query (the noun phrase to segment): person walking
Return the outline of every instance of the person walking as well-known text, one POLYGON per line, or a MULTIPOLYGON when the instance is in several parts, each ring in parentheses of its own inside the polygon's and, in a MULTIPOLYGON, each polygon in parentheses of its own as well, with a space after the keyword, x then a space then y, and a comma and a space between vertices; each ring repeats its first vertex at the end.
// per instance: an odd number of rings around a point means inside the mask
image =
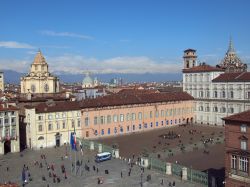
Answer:
POLYGON ((121 179, 123 176, 123 174, 121 170, 121 179))

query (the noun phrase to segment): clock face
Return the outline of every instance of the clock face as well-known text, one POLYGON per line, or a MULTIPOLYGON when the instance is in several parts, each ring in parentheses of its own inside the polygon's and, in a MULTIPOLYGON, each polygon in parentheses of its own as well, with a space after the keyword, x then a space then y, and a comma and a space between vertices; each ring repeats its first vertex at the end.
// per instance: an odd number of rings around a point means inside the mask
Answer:
POLYGON ((46 83, 44 86, 44 91, 47 92, 49 91, 49 85, 46 83))

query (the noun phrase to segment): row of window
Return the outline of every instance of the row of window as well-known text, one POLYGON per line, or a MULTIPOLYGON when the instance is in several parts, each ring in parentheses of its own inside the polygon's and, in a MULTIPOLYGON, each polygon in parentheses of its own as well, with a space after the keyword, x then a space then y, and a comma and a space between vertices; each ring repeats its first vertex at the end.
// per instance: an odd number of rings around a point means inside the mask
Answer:
POLYGON ((239 157, 235 156, 237 155, 232 155, 231 158, 231 169, 236 169, 234 170, 238 169, 238 170, 243 172, 247 172, 248 174, 249 168, 249 163, 248 165, 249 159, 249 158, 241 156, 239 157), (238 161, 238 164, 237 163, 238 161), (238 165, 238 168, 237 167, 238 165))
MULTIPOLYGON (((63 113, 59 114, 61 113, 56 113, 55 116, 55 119, 61 118, 65 118, 66 117, 66 113, 65 112, 63 113)), ((49 113, 48 118, 49 120, 53 119, 53 116, 55 115, 50 114, 49 113)), ((44 119, 44 116, 38 116, 38 120, 40 121, 44 119)), ((80 117, 80 112, 77 112, 77 117, 80 117)), ((74 114, 72 111, 72 116, 74 116, 74 114)))
MULTIPOLYGON (((116 114, 112 116, 110 115, 97 117, 96 115, 94 118, 94 125, 101 124, 109 124, 113 122, 114 123, 128 121, 135 121, 136 119, 140 120, 147 119, 147 113, 145 113, 139 112, 136 116, 136 113, 127 113, 126 116, 126 120, 124 114, 116 115, 116 114)), ((154 118, 162 117, 173 116, 177 115, 181 115, 185 113, 191 113, 189 112, 193 109, 188 108, 184 109, 171 109, 164 111, 163 109, 159 114, 159 111, 156 111, 154 116, 156 117, 154 118)), ((88 126, 90 123, 90 119, 89 117, 85 117, 85 126, 88 126)), ((150 111, 149 116, 149 118, 153 118, 153 113, 154 112, 150 111)))
POLYGON ((2 126, 4 123, 5 125, 10 123, 15 125, 16 121, 16 117, 11 117, 13 118, 3 118, 5 119, 1 118, 0 119, 0 125, 2 126))
MULTIPOLYGON (((217 112, 224 113, 226 112, 226 107, 221 107, 220 110, 221 111, 219 111, 217 106, 213 107, 213 112, 217 112)), ((210 112, 210 107, 206 106, 208 107, 199 106, 198 110, 201 111, 210 112)), ((228 108, 228 112, 230 113, 234 113, 234 108, 232 107, 230 108, 228 108)))
POLYGON ((14 128, 11 129, 11 135, 10 133, 10 129, 9 128, 5 128, 5 129, 4 133, 2 129, 0 129, 1 134, 0 132, 0 136, 8 137, 11 136, 9 137, 16 136, 16 129, 14 128))
POLYGON ((13 115, 11 116, 15 115, 15 111, 10 111, 12 112, 0 112, 0 117, 3 116, 4 116, 13 115))
MULTIPOLYGON (((108 134, 108 135, 112 133, 113 134, 122 133, 126 131, 127 132, 133 131, 136 130, 136 126, 138 130, 146 129, 149 128, 153 128, 154 126, 152 121, 150 124, 145 123, 144 125, 142 124, 137 125, 139 126, 133 125, 132 126, 132 127, 128 125, 124 130, 124 127, 120 126, 118 129, 118 127, 114 127, 112 132, 111 133, 111 128, 108 128, 106 133, 105 134, 105 129, 101 129, 100 132, 97 131, 99 130, 94 130, 94 133, 97 137, 98 133, 100 133, 100 135, 103 135, 108 134)), ((168 125, 179 124, 181 123, 181 119, 177 119, 173 120, 166 120, 165 123, 166 127, 168 125)), ((155 123, 155 127, 159 127, 164 126, 164 121, 161 121, 161 123, 157 122, 155 123)), ((87 134, 86 135, 88 138, 87 134)), ((86 133, 88 133, 87 131, 86 133)))
MULTIPOLYGON (((56 122, 55 126, 55 130, 59 130, 60 129, 60 125, 62 129, 66 129, 66 121, 62 121, 61 124, 58 120, 58 122, 56 122)), ((44 124, 40 123, 38 125, 38 131, 41 132, 44 130, 44 124)), ((48 131, 50 131, 54 130, 53 124, 51 123, 49 123, 48 126, 48 131)), ((75 126, 75 122, 73 119, 71 122, 71 128, 74 128, 75 126)), ((77 127, 81 127, 81 123, 80 118, 77 122, 77 127)))
POLYGON ((185 77, 185 81, 187 82, 189 82, 187 81, 192 82, 193 79, 194 82, 199 81, 199 82, 202 81, 207 81, 207 83, 210 79, 210 75, 208 74, 194 74, 192 77, 192 74, 188 75, 186 73, 185 77))

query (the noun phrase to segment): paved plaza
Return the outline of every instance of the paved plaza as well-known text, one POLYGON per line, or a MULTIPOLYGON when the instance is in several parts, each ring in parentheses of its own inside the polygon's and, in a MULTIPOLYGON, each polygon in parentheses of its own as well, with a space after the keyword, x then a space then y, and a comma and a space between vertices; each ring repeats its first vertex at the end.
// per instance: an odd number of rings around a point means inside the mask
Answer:
POLYGON ((205 170, 211 168, 216 168, 216 169, 224 167, 224 127, 220 126, 216 126, 200 125, 197 124, 193 125, 190 124, 185 126, 172 126, 165 128, 161 128, 154 130, 150 131, 146 131, 142 133, 136 133, 128 135, 103 138, 96 141, 109 145, 117 144, 119 147, 121 157, 131 158, 133 154, 137 155, 141 155, 146 150, 149 155, 160 159, 166 161, 171 162, 175 162, 177 161, 185 166, 189 167, 191 166, 195 169, 201 170, 205 170), (167 135, 172 132, 180 137, 175 138, 171 139, 162 138, 162 135, 167 135), (213 143, 207 143, 205 149, 203 142, 210 139, 214 139, 213 143), (180 151, 180 145, 183 145, 185 147, 185 151, 180 151), (205 155, 204 151, 208 151, 209 153, 205 155), (170 150, 173 155, 169 156, 170 150), (203 162, 205 158, 206 162, 203 162))
MULTIPOLYGON (((175 181, 175 186, 180 187, 198 187, 199 185, 182 181, 178 178, 161 174, 151 170, 145 169, 143 173, 140 167, 136 165, 132 167, 130 176, 128 176, 130 165, 125 161, 118 159, 114 159, 107 161, 98 164, 94 162, 94 157, 96 152, 83 149, 83 157, 79 150, 76 155, 79 160, 82 160, 82 166, 79 166, 77 174, 71 172, 71 165, 70 156, 66 159, 64 158, 66 153, 65 147, 55 148, 43 149, 38 151, 26 150, 21 153, 9 153, 9 154, 0 156, 0 183, 4 183, 10 181, 22 186, 22 171, 24 164, 29 169, 31 181, 30 181, 24 186, 31 187, 45 187, 49 186, 52 187, 56 186, 61 187, 76 187, 84 186, 88 187, 101 186, 105 187, 134 186, 141 186, 141 172, 142 176, 143 186, 161 186, 162 178, 164 182, 163 186, 169 186, 169 182, 175 181), (57 181, 53 182, 53 177, 49 177, 49 172, 52 172, 51 166, 49 170, 47 169, 46 162, 49 167, 53 163, 54 173, 58 179, 59 177, 60 182, 57 181), (64 165, 66 171, 67 179, 63 178, 65 177, 61 170, 61 165, 64 165), (98 184, 98 178, 103 178, 103 184, 98 184), (147 175, 151 175, 151 180, 147 181, 147 175), (89 167, 89 171, 85 170, 85 164, 89 167), (109 170, 109 174, 105 174, 105 170, 109 170), (46 159, 42 158, 41 155, 45 155, 46 159), (93 166, 95 166, 95 170, 94 172, 93 166), (121 171, 122 173, 122 179, 121 176, 121 171)), ((73 152, 72 156, 74 159, 75 155, 73 152)), ((68 155, 71 153, 67 151, 68 155)))

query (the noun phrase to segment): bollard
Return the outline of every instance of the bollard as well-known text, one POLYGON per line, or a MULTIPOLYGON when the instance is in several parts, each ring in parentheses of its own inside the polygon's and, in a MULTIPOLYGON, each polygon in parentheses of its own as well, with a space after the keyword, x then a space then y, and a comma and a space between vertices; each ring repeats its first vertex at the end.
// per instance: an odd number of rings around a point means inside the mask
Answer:
POLYGON ((182 180, 187 180, 187 169, 188 168, 184 167, 182 169, 182 180))
POLYGON ((149 162, 148 158, 141 158, 141 166, 144 166, 142 167, 147 168, 149 166, 149 162))
POLYGON ((98 147, 98 152, 101 153, 102 151, 102 144, 99 144, 98 147))
POLYGON ((114 152, 115 158, 119 158, 119 149, 115 149, 114 152))
POLYGON ((92 140, 90 143, 90 150, 94 150, 94 142, 92 140))
POLYGON ((172 164, 167 162, 166 165, 166 174, 168 175, 172 175, 171 165, 172 164))

